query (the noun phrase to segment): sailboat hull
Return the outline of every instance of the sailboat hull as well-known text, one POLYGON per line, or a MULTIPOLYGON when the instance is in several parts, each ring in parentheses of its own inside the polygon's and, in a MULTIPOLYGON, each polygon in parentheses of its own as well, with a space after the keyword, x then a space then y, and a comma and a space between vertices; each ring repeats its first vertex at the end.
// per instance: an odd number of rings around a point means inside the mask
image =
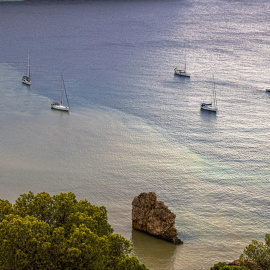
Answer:
POLYGON ((31 81, 29 77, 27 76, 23 76, 22 79, 22 83, 23 83, 27 85, 31 85, 31 81))
POLYGON ((188 72, 187 74, 185 70, 177 69, 175 69, 175 75, 186 77, 190 77, 191 76, 188 72))
POLYGON ((51 109, 59 110, 64 111, 69 111, 69 107, 67 106, 65 106, 57 102, 53 102, 51 105, 51 109))
POLYGON ((208 104, 202 103, 201 106, 201 110, 209 111, 214 112, 218 111, 217 110, 217 107, 212 105, 213 104, 208 104))

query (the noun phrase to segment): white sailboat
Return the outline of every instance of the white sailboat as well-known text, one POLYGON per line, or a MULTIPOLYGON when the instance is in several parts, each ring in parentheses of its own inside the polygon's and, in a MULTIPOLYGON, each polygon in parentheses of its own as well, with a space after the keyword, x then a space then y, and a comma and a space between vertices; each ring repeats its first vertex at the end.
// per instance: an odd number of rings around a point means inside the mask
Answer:
POLYGON ((61 74, 61 102, 59 103, 60 102, 55 102, 51 103, 51 109, 61 110, 62 111, 67 111, 68 113, 69 109, 69 104, 67 95, 64 82, 62 72, 61 74), (64 105, 64 96, 66 101, 66 102, 68 106, 64 105))
POLYGON ((188 73, 187 74, 186 67, 186 62, 184 68, 185 69, 178 69, 177 66, 174 70, 175 74, 176 75, 187 77, 189 77, 192 75, 188 73))
POLYGON ((201 103, 201 110, 209 111, 214 112, 216 112, 218 110, 217 105, 216 93, 215 86, 215 82, 213 82, 213 91, 211 101, 211 103, 201 103))
POLYGON ((28 55, 28 75, 23 76, 22 79, 22 83, 23 83, 30 86, 31 85, 30 72, 30 61, 29 52, 28 55))
POLYGON ((175 75, 183 76, 185 77, 189 77, 192 75, 186 71, 186 49, 185 51, 185 62, 184 69, 178 69, 177 66, 174 70, 175 75))

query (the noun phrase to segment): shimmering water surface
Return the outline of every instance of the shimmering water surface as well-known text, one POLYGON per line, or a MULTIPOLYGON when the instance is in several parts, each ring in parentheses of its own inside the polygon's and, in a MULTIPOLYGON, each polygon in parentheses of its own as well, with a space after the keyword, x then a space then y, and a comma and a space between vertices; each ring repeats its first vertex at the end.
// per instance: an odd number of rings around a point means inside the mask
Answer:
POLYGON ((270 45, 269 17, 270 3, 266 0, 250 1, 201 0, 153 1, 58 1, 0 2, 0 150, 0 197, 13 202, 21 194, 29 191, 38 192, 44 191, 54 194, 71 191, 75 193, 78 199, 86 199, 97 205, 105 205, 109 213, 109 220, 116 232, 131 240, 135 246, 133 252, 150 270, 169 269, 210 269, 216 262, 236 260, 251 239, 263 240, 265 233, 269 233, 270 191, 269 176, 270 150, 269 135, 270 95, 264 89, 270 87, 269 49, 270 45), (177 246, 131 230, 131 203, 135 195, 149 191, 156 192, 158 199, 164 201, 176 215, 176 227, 185 245, 177 246), (50 110, 50 102, 60 100, 60 76, 62 70, 71 106, 70 114, 50 110), (200 111, 200 103, 210 100, 214 76, 218 102, 218 111, 216 115, 200 111), (21 77, 27 72, 27 58, 28 50, 30 54, 32 86, 28 87, 21 83, 21 77), (185 62, 192 77, 184 78, 174 76, 174 67, 184 68, 185 62))

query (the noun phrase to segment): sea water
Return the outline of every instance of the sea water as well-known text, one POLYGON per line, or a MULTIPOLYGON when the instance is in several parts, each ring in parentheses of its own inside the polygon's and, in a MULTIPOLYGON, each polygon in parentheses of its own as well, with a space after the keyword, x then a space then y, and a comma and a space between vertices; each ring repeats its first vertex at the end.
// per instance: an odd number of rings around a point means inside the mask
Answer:
POLYGON ((168 269, 208 269, 219 261, 229 261, 236 260, 253 238, 262 242, 265 234, 269 232, 270 190, 269 179, 270 149, 269 144, 270 126, 268 117, 270 113, 270 95, 264 89, 270 87, 269 46, 270 42, 269 21, 269 4, 267 0, 249 1, 202 0, 160 1, 26 1, 0 3, 0 150, 0 197, 14 202, 19 195, 30 190, 36 193, 44 191, 54 194, 73 191, 79 199, 87 199, 93 204, 106 206, 110 223, 116 232, 133 242, 133 254, 151 270, 168 269), (136 194, 155 191, 159 200, 163 201, 176 216, 175 225, 184 244, 175 246, 131 229, 131 202, 136 194), (70 113, 51 110, 50 105, 51 101, 60 101, 60 78, 62 71, 70 104, 70 113), (214 82, 217 94, 218 110, 216 114, 200 111, 200 103, 210 101, 214 82), (21 77, 26 74, 28 51, 30 55, 32 87, 21 84, 21 77), (182 78, 174 75, 174 67, 183 68, 185 64, 192 77, 182 78))

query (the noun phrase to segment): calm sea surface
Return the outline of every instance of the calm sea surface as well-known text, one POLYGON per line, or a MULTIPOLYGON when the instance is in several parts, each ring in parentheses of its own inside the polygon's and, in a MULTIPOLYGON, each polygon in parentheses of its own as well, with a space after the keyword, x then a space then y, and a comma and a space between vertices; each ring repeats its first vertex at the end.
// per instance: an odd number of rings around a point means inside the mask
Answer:
POLYGON ((133 242, 135 256, 151 270, 189 270, 208 269, 219 261, 231 261, 238 258, 244 248, 254 239, 262 241, 270 226, 270 168, 270 95, 264 89, 270 87, 270 16, 270 4, 268 0, 244 1, 216 0, 132 1, 80 1, 0 2, 0 197, 14 202, 19 195, 30 190, 35 193, 45 191, 54 194, 71 191, 75 193, 78 199, 87 199, 93 204, 107 206, 110 221, 115 231, 133 242), (131 230, 131 202, 136 194, 153 191, 176 215, 176 227, 185 245, 177 246, 131 230), (50 102, 60 100, 60 73, 63 72, 71 109, 69 114, 50 110, 50 102), (218 111, 216 115, 200 111, 200 102, 210 101, 214 75, 218 102, 218 111), (21 84, 21 77, 26 74, 28 51, 30 55, 32 87, 21 84), (191 78, 174 77, 174 67, 183 68, 186 62, 191 78))

